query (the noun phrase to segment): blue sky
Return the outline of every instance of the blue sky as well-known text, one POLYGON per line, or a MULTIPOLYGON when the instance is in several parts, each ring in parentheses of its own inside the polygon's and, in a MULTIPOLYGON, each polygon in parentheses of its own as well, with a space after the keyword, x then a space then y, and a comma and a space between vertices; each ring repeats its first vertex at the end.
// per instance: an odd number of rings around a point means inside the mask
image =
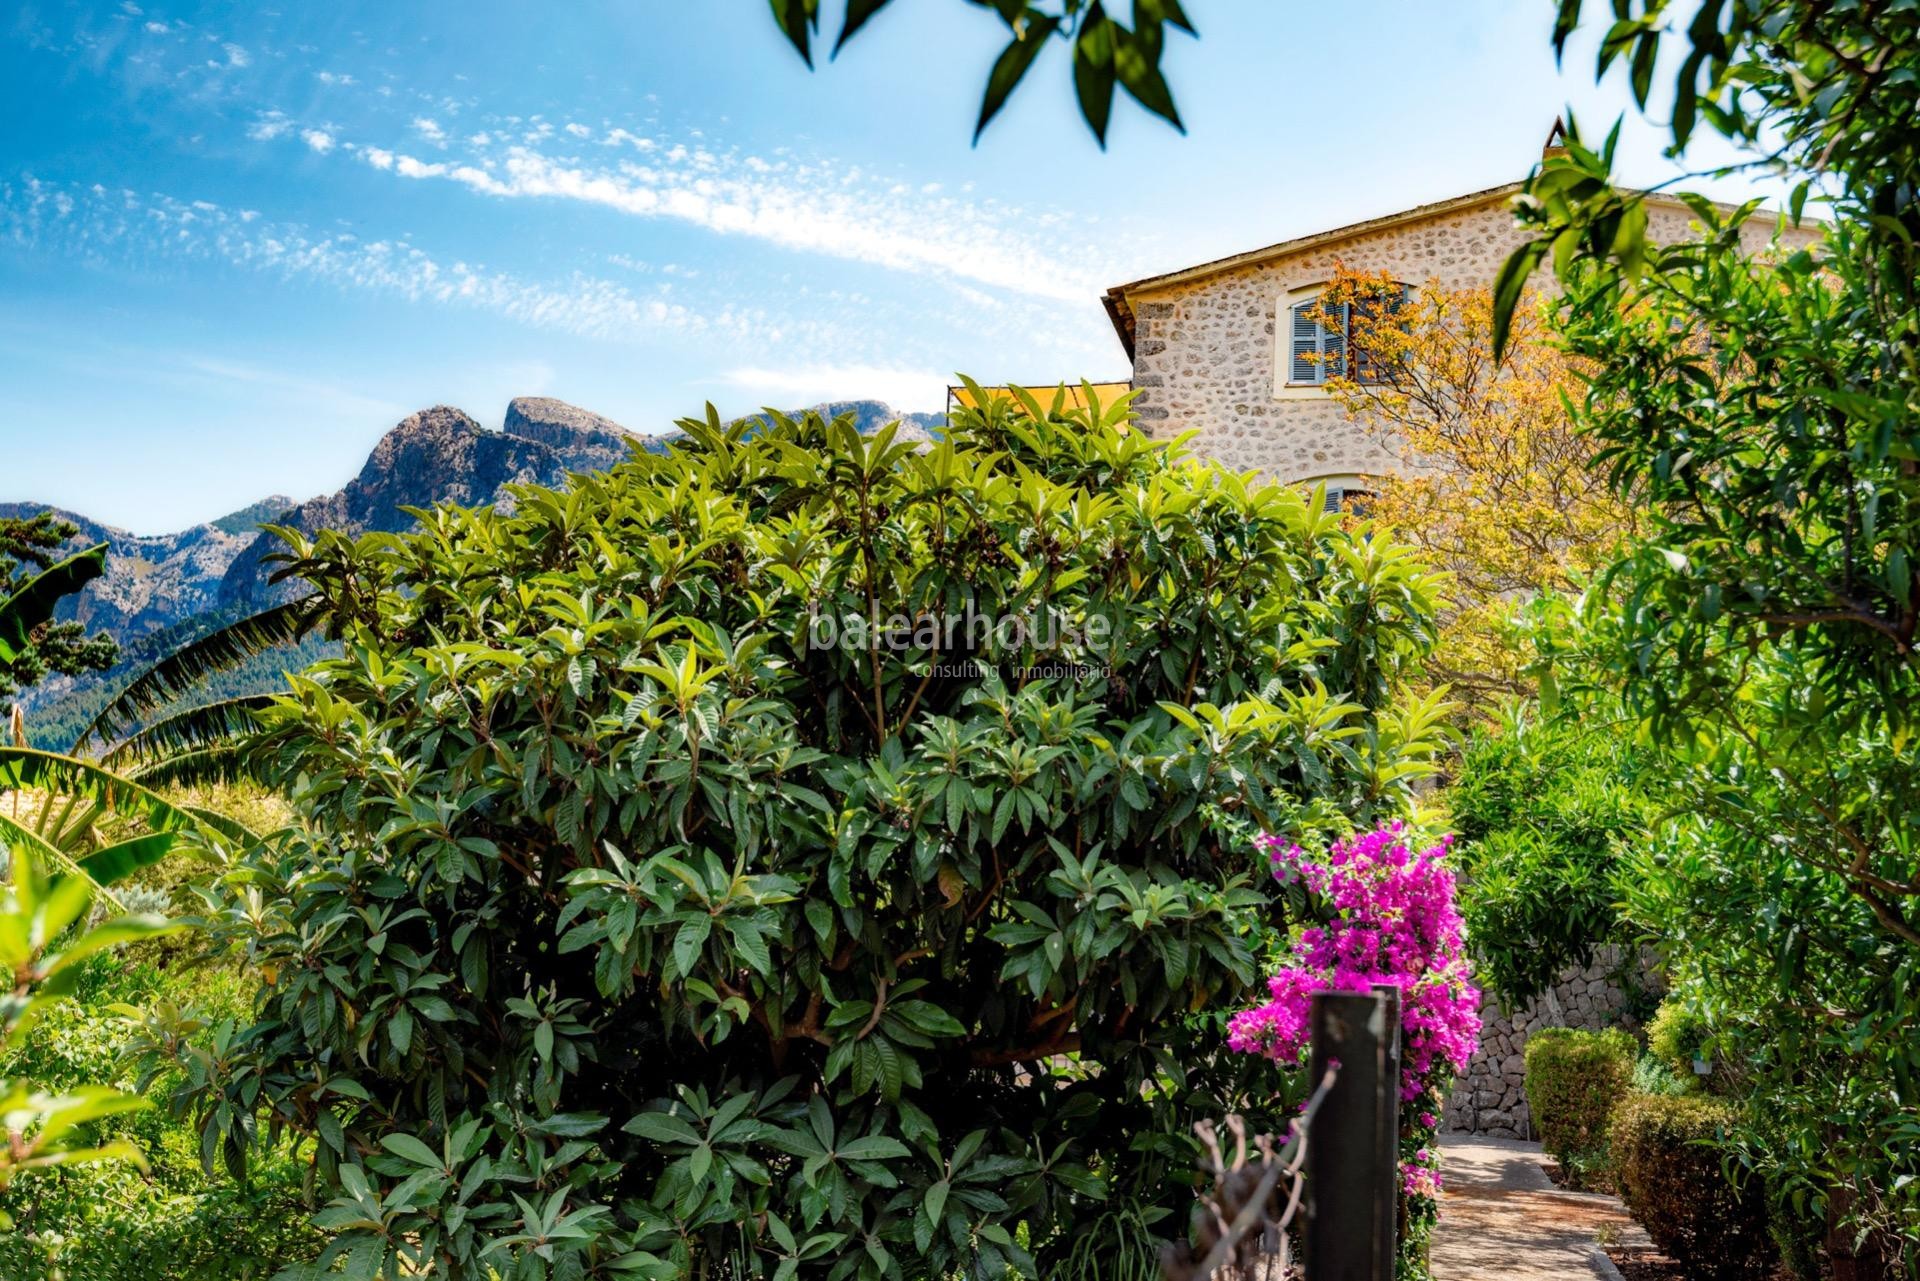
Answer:
MULTIPOLYGON (((1005 36, 987 12, 954 0, 896 0, 835 63, 809 75, 754 0, 679 3, 223 5, 119 0, 15 6, 0 34, 0 497, 48 501, 145 533, 181 528, 276 492, 302 498, 339 487, 386 429, 415 408, 450 402, 495 427, 512 395, 551 394, 651 432, 713 400, 725 412, 872 396, 906 409, 936 408, 954 370, 990 380, 1124 377, 1128 367, 1097 300, 1107 285, 1524 176, 1555 113, 1571 102, 1592 131, 1625 105, 1617 86, 1593 87, 1585 51, 1554 68, 1548 0, 1188 1, 1201 39, 1176 38, 1165 62, 1190 132, 1184 137, 1123 101, 1103 154, 1077 119, 1061 50, 1050 53, 976 149, 968 143, 982 79, 1005 36)), ((1625 178, 1648 183, 1670 174, 1650 127, 1629 131, 1625 178)))

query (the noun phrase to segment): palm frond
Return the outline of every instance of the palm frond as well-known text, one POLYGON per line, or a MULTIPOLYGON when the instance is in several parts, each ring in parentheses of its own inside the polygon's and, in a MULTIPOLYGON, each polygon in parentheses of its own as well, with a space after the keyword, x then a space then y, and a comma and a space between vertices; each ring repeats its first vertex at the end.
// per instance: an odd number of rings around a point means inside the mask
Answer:
POLYGON ((95 762, 29 748, 0 746, 0 791, 17 790, 39 791, 63 798, 74 798, 99 805, 104 810, 143 817, 152 830, 174 831, 198 825, 194 817, 137 780, 117 774, 95 762))
POLYGON ((229 669, 255 655, 302 637, 315 621, 313 601, 303 598, 250 615, 176 650, 146 670, 101 709, 72 746, 76 754, 93 740, 113 741, 144 716, 208 676, 229 669))
POLYGON ((226 743, 246 737, 259 727, 255 713, 271 704, 272 695, 261 694, 238 697, 192 707, 162 719, 110 748, 99 760, 104 767, 124 772, 132 771, 177 754, 226 743))
POLYGON ((128 770, 128 779, 146 787, 202 787, 247 782, 266 784, 270 781, 259 768, 261 755, 239 743, 228 741, 170 754, 128 770))

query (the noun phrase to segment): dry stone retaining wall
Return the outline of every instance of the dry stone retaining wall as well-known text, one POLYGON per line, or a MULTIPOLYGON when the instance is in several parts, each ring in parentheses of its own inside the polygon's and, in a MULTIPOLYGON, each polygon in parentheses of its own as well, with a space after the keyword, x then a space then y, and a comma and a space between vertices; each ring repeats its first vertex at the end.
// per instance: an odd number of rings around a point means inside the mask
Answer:
POLYGON ((1623 973, 1620 950, 1607 947, 1588 967, 1568 970, 1549 992, 1510 1014, 1502 1011, 1490 996, 1484 1009, 1479 1049, 1458 1081, 1444 1111, 1443 1126, 1447 1131, 1526 1139, 1534 1138, 1524 1090, 1524 1051, 1529 1034, 1544 1027, 1565 1027, 1596 1030, 1617 1026, 1636 1031, 1640 1023, 1635 1011, 1647 1008, 1647 995, 1663 988, 1648 954, 1639 955, 1623 973))

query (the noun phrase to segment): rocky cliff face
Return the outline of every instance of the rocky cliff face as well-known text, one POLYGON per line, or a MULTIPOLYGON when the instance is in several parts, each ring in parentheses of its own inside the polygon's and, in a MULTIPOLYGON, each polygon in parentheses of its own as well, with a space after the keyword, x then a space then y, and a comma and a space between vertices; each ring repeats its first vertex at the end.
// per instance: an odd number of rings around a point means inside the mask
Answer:
MULTIPOLYGON (((502 489, 516 483, 560 484, 572 472, 601 470, 627 458, 634 437, 606 418, 551 399, 519 398, 509 406, 505 431, 488 431, 459 409, 440 405, 409 416, 380 439, 359 474, 339 491, 298 505, 276 522, 310 534, 326 528, 350 533, 403 530, 415 522, 406 508, 451 503, 468 506, 511 501, 502 489)), ((218 591, 221 606, 250 603, 263 606, 283 598, 286 590, 268 584, 271 568, 263 560, 284 546, 277 537, 262 533, 233 560, 218 591)))
POLYGON ((655 451, 665 448, 661 438, 636 435, 603 416, 554 399, 541 397, 519 397, 510 402, 503 423, 503 434, 538 442, 566 457, 573 470, 604 470, 626 460, 634 446, 655 451))
MULTIPOLYGON (((68 548, 75 551, 104 542, 109 544, 107 572, 78 595, 62 602, 59 616, 84 622, 90 630, 105 630, 123 643, 164 629, 182 619, 216 607, 223 577, 235 559, 259 535, 259 525, 292 507, 293 500, 277 495, 215 521, 173 534, 140 535, 56 508, 59 517, 80 529, 68 548)), ((49 509, 44 503, 0 503, 0 517, 29 517, 49 509)))

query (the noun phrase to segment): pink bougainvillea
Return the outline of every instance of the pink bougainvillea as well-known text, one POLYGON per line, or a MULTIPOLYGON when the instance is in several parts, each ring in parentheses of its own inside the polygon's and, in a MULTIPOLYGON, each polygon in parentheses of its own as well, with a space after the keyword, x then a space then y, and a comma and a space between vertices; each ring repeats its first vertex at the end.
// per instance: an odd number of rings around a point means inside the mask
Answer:
POLYGON ((1399 822, 1333 845, 1322 859, 1267 835, 1258 838, 1281 883, 1303 882, 1327 908, 1330 920, 1301 931, 1292 962, 1269 980, 1270 1001, 1233 1017, 1229 1029, 1230 1048, 1290 1063, 1301 1061, 1308 1047, 1310 998, 1320 991, 1366 991, 1379 983, 1399 986, 1402 998, 1402 1098, 1408 1102, 1439 1090, 1466 1064, 1477 1044, 1479 992, 1472 986, 1452 873, 1445 862, 1451 838, 1416 854, 1408 847, 1404 825, 1399 822))

